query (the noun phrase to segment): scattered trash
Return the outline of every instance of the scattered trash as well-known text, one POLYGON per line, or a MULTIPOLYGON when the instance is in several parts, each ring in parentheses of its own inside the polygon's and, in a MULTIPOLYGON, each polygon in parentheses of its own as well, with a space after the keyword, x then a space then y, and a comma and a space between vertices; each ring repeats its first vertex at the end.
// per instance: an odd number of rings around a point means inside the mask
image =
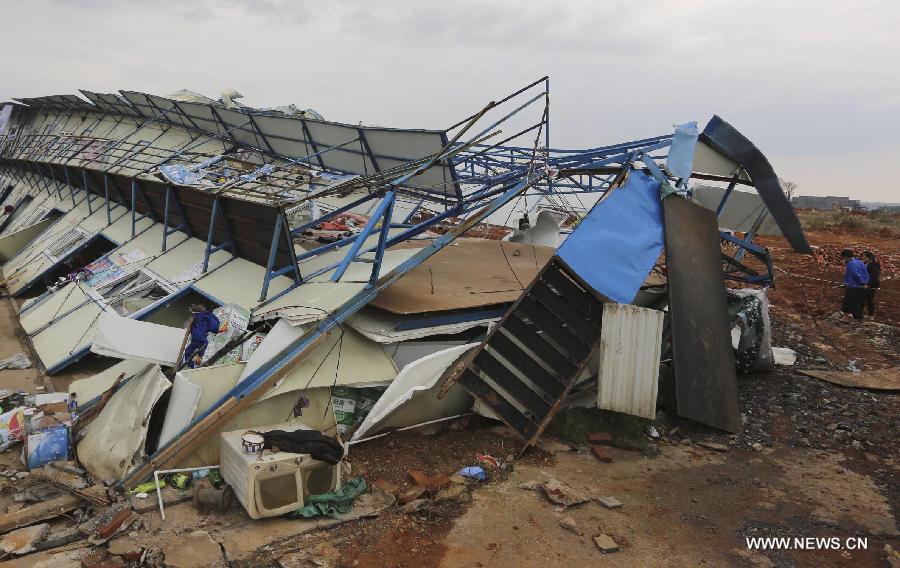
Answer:
POLYGON ((772 349, 774 357, 774 361, 776 365, 785 366, 793 366, 796 362, 797 358, 797 354, 793 349, 781 347, 773 347, 772 349))
POLYGON ((660 434, 656 427, 652 425, 648 427, 647 432, 649 437, 653 439, 657 439, 660 438, 660 434))
POLYGON ((290 514, 295 518, 310 518, 320 516, 328 516, 335 517, 341 514, 348 513, 351 509, 355 500, 365 491, 367 486, 363 477, 356 477, 344 482, 338 490, 322 494, 308 496, 306 500, 307 504, 290 514))
POLYGON ((494 457, 489 455, 481 454, 476 454, 476 459, 481 466, 488 469, 497 469, 501 467, 501 461, 494 457))
POLYGON ((478 479, 483 481, 486 480, 486 473, 482 467, 474 466, 469 466, 460 470, 457 474, 466 477, 478 479))
POLYGON ((226 486, 222 488, 213 488, 198 486, 193 487, 193 499, 195 507, 202 512, 208 512, 214 510, 220 512, 226 512, 231 505, 233 493, 230 487, 226 486))
POLYGON ((32 366, 30 359, 24 353, 17 353, 10 357, 5 359, 0 359, 0 370, 5 369, 26 369, 32 366))

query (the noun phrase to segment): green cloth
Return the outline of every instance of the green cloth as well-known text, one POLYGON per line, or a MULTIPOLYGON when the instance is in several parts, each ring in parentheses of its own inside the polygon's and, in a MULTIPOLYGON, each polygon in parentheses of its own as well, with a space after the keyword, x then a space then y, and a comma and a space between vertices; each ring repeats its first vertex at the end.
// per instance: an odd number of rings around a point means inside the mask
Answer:
POLYGON ((306 500, 307 505, 289 514, 293 518, 310 518, 320 516, 327 516, 336 517, 341 514, 349 513, 356 498, 366 490, 367 486, 363 477, 359 476, 342 483, 341 487, 336 491, 322 494, 309 496, 306 500))
POLYGON ((677 194, 678 193, 677 189, 670 184, 665 180, 661 182, 660 193, 660 200, 662 200, 669 196, 673 194, 677 194))

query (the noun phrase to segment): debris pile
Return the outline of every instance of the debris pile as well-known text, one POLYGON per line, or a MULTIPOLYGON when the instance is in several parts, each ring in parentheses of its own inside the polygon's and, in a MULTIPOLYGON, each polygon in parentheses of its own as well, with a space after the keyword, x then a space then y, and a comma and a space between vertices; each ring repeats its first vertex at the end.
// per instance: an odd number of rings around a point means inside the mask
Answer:
MULTIPOLYGON (((739 207, 756 207, 798 252, 810 252, 808 244, 767 160, 748 139, 716 115, 701 133, 694 122, 655 138, 581 151, 491 145, 498 126, 524 109, 539 110, 533 130, 549 129, 549 94, 543 78, 443 131, 385 129, 326 122, 314 111, 255 109, 235 103, 236 92, 215 100, 184 91, 168 98, 133 92, 21 99, 0 127, 0 173, 9 210, 0 227, 3 282, 10 295, 22 299, 18 318, 40 364, 52 376, 85 359, 103 370, 69 384, 68 392, 31 395, 7 390, 0 432, 4 449, 23 444, 23 468, 8 479, 20 497, 0 520, 9 531, 0 548, 13 556, 70 543, 102 544, 130 563, 172 563, 188 547, 228 560, 226 535, 211 529, 187 533, 180 545, 133 542, 143 530, 159 541, 167 509, 188 501, 202 518, 292 522, 309 530, 378 514, 394 506, 413 516, 437 515, 468 503, 471 486, 507 476, 560 412, 575 408, 601 409, 653 421, 659 404, 680 416, 737 434, 743 428, 736 372, 770 367, 791 353, 773 350, 765 289, 747 289, 727 294, 724 279, 759 287, 773 283, 771 257, 747 235, 742 238, 690 189, 692 175, 722 183, 753 185, 757 192, 739 207), (410 468, 404 485, 354 470, 354 452, 407 431, 457 427, 464 420, 505 424, 512 433, 496 456, 483 448, 453 470, 410 468), (145 144, 99 136, 122 125, 155 139, 145 144), (57 119, 75 111, 89 117, 83 127, 56 129, 57 119), (572 206, 565 193, 596 193, 593 207, 572 206), (494 123, 496 106, 515 109, 494 123), (187 149, 174 142, 181 136, 198 142, 187 149)), ((550 479, 539 486, 548 499, 563 508, 586 504, 592 496, 550 479)), ((590 432, 589 449, 599 462, 612 463, 610 447, 626 443, 605 432, 590 432)), ((611 535, 589 535, 604 554, 621 549, 611 535)), ((0 362, 0 368, 31 364, 23 354, 0 362)), ((623 503, 609 495, 597 502, 614 511, 623 503)), ((706 441, 711 452, 728 450, 721 443, 706 441)), ((561 527, 581 535, 573 520, 561 527)))

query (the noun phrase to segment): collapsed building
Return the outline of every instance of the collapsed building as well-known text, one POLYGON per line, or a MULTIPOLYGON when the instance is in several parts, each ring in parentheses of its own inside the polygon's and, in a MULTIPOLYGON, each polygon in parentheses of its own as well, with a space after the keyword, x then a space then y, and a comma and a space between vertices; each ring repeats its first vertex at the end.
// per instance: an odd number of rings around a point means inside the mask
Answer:
POLYGON ((739 431, 735 346, 747 367, 771 357, 764 306, 752 289, 775 284, 767 251, 752 241, 759 234, 782 234, 798 253, 811 249, 766 157, 735 128, 716 115, 701 132, 691 122, 659 136, 588 149, 555 149, 550 146, 549 80, 542 78, 443 130, 399 129, 337 123, 292 106, 260 110, 183 91, 168 97, 129 91, 23 98, 3 105, 0 114, 0 258, 5 289, 20 301, 19 321, 42 367, 53 376, 92 356, 109 368, 71 385, 70 398, 78 401, 78 416, 67 429, 79 461, 95 478, 131 488, 159 471, 220 464, 225 433, 295 422, 351 445, 385 432, 474 412, 503 421, 532 445, 559 409, 575 404, 652 417, 667 390, 680 415, 726 430, 739 431), (228 329, 212 336, 195 364, 184 359, 190 305, 210 306, 228 329), (752 287, 747 294, 726 293, 725 278, 752 287))

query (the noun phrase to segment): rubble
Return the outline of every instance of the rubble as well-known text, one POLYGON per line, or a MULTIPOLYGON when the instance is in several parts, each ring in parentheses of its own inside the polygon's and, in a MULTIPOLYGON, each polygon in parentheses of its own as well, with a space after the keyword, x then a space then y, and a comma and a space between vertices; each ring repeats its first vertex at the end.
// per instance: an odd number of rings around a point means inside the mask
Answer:
POLYGON ((163 546, 162 551, 165 558, 165 564, 174 568, 193 568, 218 567, 227 565, 222 554, 222 550, 206 531, 198 530, 182 536, 177 536, 163 546))
POLYGON ((605 534, 599 534, 601 535, 594 536, 593 539, 597 547, 602 553, 607 554, 619 551, 620 549, 614 540, 609 536, 605 534))
POLYGON ((583 536, 584 532, 579 528, 575 520, 571 517, 565 517, 559 521, 560 526, 565 529, 579 536, 583 536))
POLYGON ((581 504, 592 500, 589 496, 582 492, 576 490, 566 484, 555 479, 551 479, 542 483, 541 488, 549 500, 565 507, 581 504))
POLYGON ((623 503, 616 498, 611 496, 595 498, 596 501, 601 504, 604 508, 609 509, 620 509, 623 507, 623 503))
POLYGON ((43 523, 15 530, 4 535, 0 541, 0 551, 8 554, 17 555, 23 555, 36 550, 35 545, 46 537, 50 530, 50 526, 46 523, 43 523))
MULTIPOLYGON (((701 360, 725 369, 763 357, 742 335, 734 351, 728 334, 705 329, 699 310, 727 305, 669 292, 669 276, 694 268, 673 252, 705 243, 717 248, 695 280, 718 294, 723 273, 750 286, 773 281, 768 252, 716 226, 715 209, 688 198, 694 150, 717 153, 718 167, 698 172, 723 183, 734 177, 762 195, 758 228, 764 219, 802 253, 809 245, 760 151, 719 117, 684 141, 684 127, 658 139, 576 153, 548 148, 473 180, 464 166, 483 167, 481 140, 447 136, 447 132, 382 129, 320 121, 310 113, 314 135, 297 118, 210 99, 191 100, 196 112, 231 112, 207 122, 164 97, 125 91, 122 96, 87 92, 76 108, 102 123, 115 117, 125 127, 171 129, 207 145, 203 155, 174 148, 168 139, 125 153, 80 127, 42 134, 58 138, 51 148, 28 127, 33 121, 69 112, 44 99, 15 110, 16 138, 0 133, 0 174, 13 185, 16 204, 26 195, 58 209, 65 221, 23 244, 1 267, 6 291, 23 300, 16 316, 42 367, 54 376, 84 357, 107 356, 120 360, 90 359, 108 367, 58 393, 5 395, 4 442, 23 443, 28 471, 4 472, 20 496, 0 522, 11 555, 75 543, 108 547, 110 565, 210 566, 239 560, 226 528, 252 522, 260 528, 297 523, 280 534, 297 534, 375 515, 397 503, 407 523, 450 517, 471 502, 470 487, 509 479, 532 445, 545 463, 577 455, 612 464, 609 446, 659 455, 659 444, 695 445, 720 453, 772 447, 765 410, 740 399, 720 382, 700 389, 707 375, 686 369, 701 360), (588 449, 542 436, 560 410, 585 406, 636 416, 640 441, 608 431, 587 431, 588 449), (492 444, 473 444, 453 467, 407 463, 416 448, 391 446, 391 438, 420 427, 442 437, 484 429, 492 444), (496 226, 502 208, 553 183, 576 190, 582 178, 616 191, 583 212, 539 208, 496 226), (315 163, 299 155, 325 131, 334 137, 369 134, 373 140, 362 161, 339 146, 315 163), (656 411, 675 396, 678 414, 734 431, 725 444, 693 424, 667 431, 656 411), (276 417, 296 437, 318 436, 297 452, 253 441, 272 433, 276 417), (252 120, 255 140, 276 143, 283 155, 247 142, 244 126, 225 146, 217 120, 252 120), (353 457, 367 443, 390 455, 400 475, 388 476, 353 457), (190 533, 163 528, 164 508, 188 502, 190 533), (690 322, 715 349, 696 355, 677 342, 690 322), (36 254, 76 268, 63 276, 25 259, 36 254), (76 510, 77 526, 33 525, 76 510), (98 198, 104 203, 108 222, 88 223, 98 198), (23 485, 39 482, 60 492, 42 496, 23 485), (194 334, 200 312, 219 322, 194 334), (186 118, 216 125, 214 132, 185 126, 186 118), (734 249, 746 252, 751 269, 724 253, 734 249), (341 490, 352 480, 361 483, 348 502, 341 490), (98 169, 96 162, 124 161, 123 167, 98 169), (161 104, 172 117, 143 114, 161 104), (285 138, 275 123, 304 133, 285 138), (33 162, 56 176, 24 167, 33 162), (88 147, 66 149, 82 137, 88 147), (323 504, 329 494, 341 507, 323 504)), ((829 410, 828 440, 859 452, 873 448, 866 428, 845 426, 842 407, 829 410)), ((564 508, 591 501, 590 495, 556 479, 520 483, 564 508)), ((807 382, 774 403, 801 409, 817 397, 807 382)), ((805 366, 816 359, 795 344, 775 350, 773 359, 805 366)), ((282 565, 321 565, 318 555, 294 552, 274 558, 282 565)), ((870 324, 876 342, 889 343, 896 330, 870 324)), ((603 553, 620 550, 611 536, 592 537, 603 553)), ((800 445, 819 444, 821 434, 804 425, 800 445)), ((570 516, 558 524, 579 536, 585 533, 570 516)), ((606 509, 623 508, 615 496, 595 499, 606 509)), ((821 377, 839 383, 833 370, 812 370, 821 377)), ((81 561, 74 552, 58 561, 81 561)), ((25 203, 30 219, 38 208, 25 203)))

